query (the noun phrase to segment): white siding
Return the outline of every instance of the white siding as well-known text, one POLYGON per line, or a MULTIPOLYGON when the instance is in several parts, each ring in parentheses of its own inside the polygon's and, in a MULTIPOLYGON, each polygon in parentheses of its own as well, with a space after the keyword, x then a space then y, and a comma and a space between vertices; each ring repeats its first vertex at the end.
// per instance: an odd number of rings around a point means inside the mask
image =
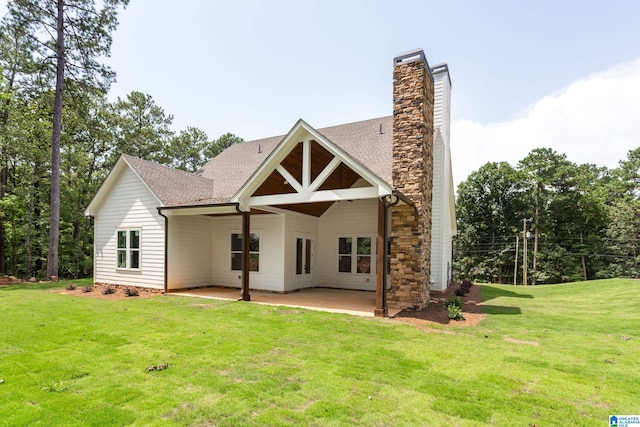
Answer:
MULTIPOLYGON (((251 232, 260 234, 260 272, 250 272, 250 289, 284 291, 284 279, 283 216, 278 214, 272 215, 252 215, 250 224, 251 232)), ((212 278, 212 285, 241 288, 241 271, 231 271, 231 233, 242 233, 242 216, 214 217, 213 238, 213 253, 211 258, 212 278)))
POLYGON ((320 219, 320 232, 318 250, 318 261, 320 286, 338 288, 364 290, 376 290, 375 260, 375 237, 377 233, 377 198, 367 200, 356 200, 352 202, 344 201, 334 204, 320 219), (372 243, 372 265, 371 274, 338 273, 338 240, 339 236, 370 236, 374 239, 372 243))
POLYGON ((284 290, 289 291, 301 288, 295 284, 295 265, 296 257, 295 238, 297 234, 307 235, 313 237, 314 246, 312 250, 313 255, 311 268, 312 278, 311 287, 323 286, 319 282, 318 260, 319 248, 318 240, 319 234, 319 220, 315 217, 294 213, 285 215, 284 254, 284 290))
POLYGON ((440 128, 441 133, 443 133, 443 137, 448 144, 449 139, 450 119, 450 108, 451 88, 448 72, 442 72, 434 75, 434 128, 440 128))
POLYGON ((431 271, 430 279, 432 289, 441 291, 447 288, 448 282, 449 269, 452 261, 451 244, 453 225, 450 221, 453 216, 451 201, 452 178, 450 148, 450 101, 451 89, 447 71, 434 75, 435 90, 434 107, 434 126, 439 130, 434 142, 434 172, 433 179, 432 212, 431 271))
POLYGON ((160 204, 158 200, 130 168, 126 167, 121 171, 117 181, 96 212, 94 223, 94 281, 113 284, 130 285, 162 289, 164 285, 164 218, 158 214, 156 207, 160 204), (140 270, 135 270, 116 269, 116 230, 124 228, 141 228, 140 270))
POLYGON ((211 267, 213 256, 213 242, 214 238, 213 227, 214 218, 203 216, 174 216, 169 218, 169 224, 168 289, 171 290, 184 288, 210 286, 212 285, 212 272, 211 267))

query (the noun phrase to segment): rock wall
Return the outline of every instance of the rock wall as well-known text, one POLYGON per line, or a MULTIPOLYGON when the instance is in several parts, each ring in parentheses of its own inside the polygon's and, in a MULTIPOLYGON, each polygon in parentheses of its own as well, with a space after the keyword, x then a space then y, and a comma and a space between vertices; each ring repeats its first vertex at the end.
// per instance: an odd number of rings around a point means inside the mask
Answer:
POLYGON ((394 187, 412 201, 413 206, 402 203, 392 209, 391 224, 391 283, 387 298, 389 305, 399 307, 418 310, 424 308, 429 300, 430 255, 432 214, 433 152, 433 134, 434 84, 428 63, 422 51, 416 51, 407 58, 402 56, 394 59, 393 82, 393 159, 392 178, 394 187))

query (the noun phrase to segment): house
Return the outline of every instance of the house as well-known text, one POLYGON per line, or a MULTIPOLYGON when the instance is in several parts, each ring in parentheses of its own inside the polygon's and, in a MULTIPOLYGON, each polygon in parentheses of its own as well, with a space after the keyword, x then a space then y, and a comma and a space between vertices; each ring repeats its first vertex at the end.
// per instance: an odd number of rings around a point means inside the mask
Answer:
POLYGON ((393 116, 318 129, 300 119, 286 135, 234 144, 193 175, 123 154, 85 211, 94 218, 95 236, 94 280, 98 283, 143 286, 169 292, 188 288, 218 286, 239 288, 241 299, 250 300, 250 290, 285 292, 311 287, 322 287, 376 291, 376 315, 384 315, 388 306, 421 310, 429 302, 429 292, 445 290, 451 278, 452 238, 456 231, 449 137, 450 95, 451 85, 447 64, 430 67, 422 49, 396 56, 393 71, 393 116))

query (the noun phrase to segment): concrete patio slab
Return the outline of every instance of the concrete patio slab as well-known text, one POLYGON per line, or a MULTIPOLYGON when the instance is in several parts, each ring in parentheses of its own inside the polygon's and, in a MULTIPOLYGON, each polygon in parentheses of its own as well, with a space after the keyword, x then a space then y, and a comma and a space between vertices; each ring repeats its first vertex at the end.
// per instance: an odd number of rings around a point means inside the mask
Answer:
MULTIPOLYGON (((252 303, 303 308, 311 310, 349 314, 366 317, 374 317, 375 301, 375 292, 324 288, 309 288, 284 294, 252 290, 250 294, 252 303)), ((233 288, 209 287, 179 291, 173 291, 168 295, 186 296, 224 300, 237 300, 240 296, 240 290, 233 288)), ((401 310, 389 308, 389 315, 394 316, 401 310)))

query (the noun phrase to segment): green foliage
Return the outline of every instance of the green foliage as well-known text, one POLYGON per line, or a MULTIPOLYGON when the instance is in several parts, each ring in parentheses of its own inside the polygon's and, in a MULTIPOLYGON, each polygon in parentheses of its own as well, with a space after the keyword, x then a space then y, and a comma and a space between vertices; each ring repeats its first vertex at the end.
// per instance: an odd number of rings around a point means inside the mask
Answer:
POLYGON ((640 147, 629 151, 627 155, 627 159, 620 161, 619 168, 614 171, 614 178, 620 192, 629 197, 636 199, 640 198, 640 147))
POLYGON ((464 300, 460 296, 456 296, 456 297, 449 299, 446 304, 448 306, 453 305, 459 308, 462 308, 464 304, 464 300))
POLYGON ((505 163, 489 163, 470 175, 468 179, 459 185, 457 202, 458 232, 454 248, 454 267, 459 277, 494 283, 511 283, 516 282, 523 283, 523 219, 531 218, 526 227, 531 235, 527 242, 528 283, 555 283, 617 276, 638 277, 633 245, 629 245, 636 234, 633 212, 629 211, 635 192, 640 193, 635 176, 639 173, 636 162, 640 151, 632 150, 620 168, 612 171, 589 164, 577 165, 567 160, 565 156, 547 148, 534 150, 519 163, 515 170, 505 163), (518 236, 518 267, 516 271, 516 236, 518 236), (631 236, 625 243, 625 236, 631 236))
POLYGON ((448 318, 452 320, 460 321, 461 320, 465 320, 461 307, 455 304, 448 304, 447 306, 447 310, 448 318))
POLYGON ((201 168, 207 161, 203 154, 203 150, 209 143, 206 133, 194 127, 188 127, 187 130, 180 131, 179 135, 174 135, 170 140, 168 145, 165 150, 167 156, 171 161, 171 166, 178 169, 190 172, 195 172, 201 168))
POLYGON ((528 209, 531 205, 530 198, 525 185, 523 175, 506 163, 488 163, 475 172, 471 173, 466 181, 459 185, 456 206, 456 213, 458 221, 458 234, 455 241, 455 269, 461 277, 491 282, 503 282, 509 280, 513 270, 514 237, 521 224, 522 218, 529 214, 528 209))
MULTIPOLYGON (((60 199, 58 276, 71 278, 86 277, 93 272, 93 226, 90 219, 84 216, 84 210, 120 154, 125 153, 165 164, 191 172, 198 170, 208 158, 241 139, 229 133, 212 142, 200 129, 190 127, 176 134, 170 128, 173 117, 156 104, 152 96, 135 91, 111 104, 106 98, 107 91, 116 74, 101 61, 109 54, 112 32, 117 24, 117 10, 129 1, 111 0, 94 4, 87 0, 65 1, 67 73, 65 80, 62 116, 63 127, 60 139, 60 199)), ((55 44, 50 42, 55 35, 56 2, 29 0, 9 3, 7 13, 0 21, 0 272, 23 277, 46 277, 49 238, 52 120, 54 110, 55 44)))
POLYGON ((203 154, 206 159, 210 159, 215 157, 227 148, 234 144, 240 143, 245 141, 243 139, 229 132, 222 135, 217 139, 208 145, 204 150, 203 154))
POLYGON ((611 261, 601 272, 601 276, 608 277, 625 277, 640 278, 640 199, 635 199, 631 200, 621 200, 614 204, 611 208, 610 222, 606 232, 608 240, 607 250, 611 256, 611 261))
POLYGON ((166 115, 163 109, 157 105, 151 96, 134 90, 123 99, 118 98, 113 107, 115 112, 109 117, 109 122, 112 127, 115 141, 115 145, 110 151, 109 160, 106 166, 111 167, 120 154, 127 154, 144 159, 167 163, 168 159, 163 147, 168 144, 172 136, 170 126, 173 120, 173 115, 166 115))
POLYGON ((449 319, 456 320, 464 320, 464 317, 462 313, 462 308, 464 304, 464 300, 461 296, 457 296, 453 298, 446 301, 446 306, 449 319))

